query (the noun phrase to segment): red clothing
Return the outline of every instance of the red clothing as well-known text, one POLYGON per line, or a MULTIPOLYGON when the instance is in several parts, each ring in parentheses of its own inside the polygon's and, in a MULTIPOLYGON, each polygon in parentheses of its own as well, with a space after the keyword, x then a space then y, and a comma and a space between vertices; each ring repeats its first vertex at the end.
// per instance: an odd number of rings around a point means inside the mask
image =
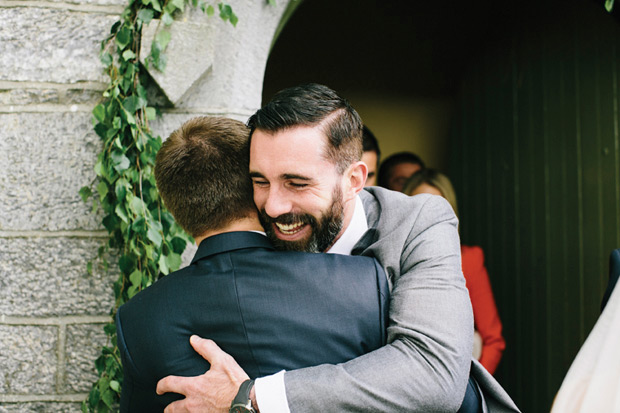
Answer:
POLYGON ((505 341, 501 333, 502 325, 497 310, 487 271, 484 265, 484 257, 482 249, 477 246, 461 246, 462 268, 466 281, 466 285, 468 289, 473 310, 475 328, 482 337, 483 344, 480 362, 492 375, 496 369, 505 348, 505 341))

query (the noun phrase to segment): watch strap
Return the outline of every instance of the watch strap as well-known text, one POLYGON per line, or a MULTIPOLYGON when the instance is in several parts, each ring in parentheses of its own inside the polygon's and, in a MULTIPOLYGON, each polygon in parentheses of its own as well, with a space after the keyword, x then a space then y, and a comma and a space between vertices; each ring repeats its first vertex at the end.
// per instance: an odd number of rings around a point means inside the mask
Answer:
POLYGON ((251 404, 250 395, 251 390, 255 380, 247 379, 240 386, 237 394, 233 400, 231 405, 231 409, 238 407, 242 407, 250 411, 254 411, 251 404))

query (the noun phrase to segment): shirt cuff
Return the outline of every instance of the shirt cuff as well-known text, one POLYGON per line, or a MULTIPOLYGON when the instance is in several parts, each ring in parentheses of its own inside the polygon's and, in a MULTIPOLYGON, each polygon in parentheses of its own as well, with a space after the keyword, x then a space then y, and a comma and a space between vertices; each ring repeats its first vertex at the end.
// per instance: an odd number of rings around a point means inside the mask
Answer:
POLYGON ((276 374, 256 379, 255 384, 255 392, 257 405, 261 413, 290 413, 285 389, 284 376, 285 371, 283 370, 276 374))

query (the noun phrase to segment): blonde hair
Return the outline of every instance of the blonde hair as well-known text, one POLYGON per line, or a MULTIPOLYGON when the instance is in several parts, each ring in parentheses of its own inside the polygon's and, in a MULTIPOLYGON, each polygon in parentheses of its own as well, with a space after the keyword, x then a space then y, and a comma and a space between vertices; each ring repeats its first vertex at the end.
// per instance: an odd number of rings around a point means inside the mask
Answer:
POLYGON ((456 194, 452 185, 448 177, 437 170, 426 168, 428 169, 423 169, 413 174, 406 183, 404 187, 403 192, 408 195, 411 195, 420 185, 425 184, 429 185, 437 189, 450 204, 458 218, 458 211, 456 194))

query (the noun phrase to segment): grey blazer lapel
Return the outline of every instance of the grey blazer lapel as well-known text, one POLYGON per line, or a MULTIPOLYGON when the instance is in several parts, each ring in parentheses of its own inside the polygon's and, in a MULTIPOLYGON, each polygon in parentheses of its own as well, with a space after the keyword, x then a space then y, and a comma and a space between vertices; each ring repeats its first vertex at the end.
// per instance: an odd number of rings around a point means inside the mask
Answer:
POLYGON ((364 211, 366 216, 368 228, 369 228, 359 241, 357 242, 352 251, 352 255, 371 255, 365 250, 378 240, 378 233, 376 228, 379 218, 381 209, 380 205, 374 196, 367 190, 362 190, 359 194, 361 200, 364 207, 364 211))

